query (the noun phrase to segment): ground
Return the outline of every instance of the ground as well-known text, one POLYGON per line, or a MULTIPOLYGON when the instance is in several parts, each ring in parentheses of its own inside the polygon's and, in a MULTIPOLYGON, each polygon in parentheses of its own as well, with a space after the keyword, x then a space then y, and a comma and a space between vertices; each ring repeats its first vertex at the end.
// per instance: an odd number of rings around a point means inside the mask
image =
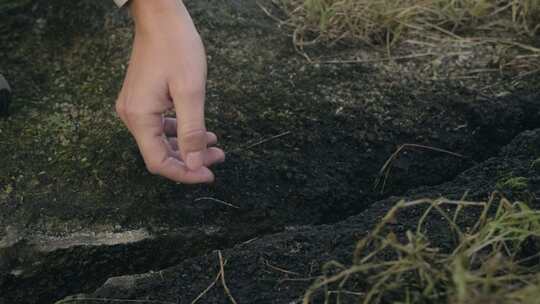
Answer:
MULTIPOLYGON (((444 192, 449 199, 459 199, 463 197, 463 190, 467 189, 469 193, 467 199, 478 200, 485 199, 493 190, 492 186, 500 177, 501 172, 511 172, 528 180, 526 189, 512 192, 510 188, 502 189, 508 197, 519 199, 540 194, 540 178, 538 168, 532 168, 531 164, 540 151, 540 130, 523 132, 496 156, 467 170, 451 181, 437 186, 419 188, 408 192, 402 196, 389 198, 375 203, 361 213, 336 224, 295 228, 277 234, 266 236, 224 251, 224 258, 227 262, 225 272, 228 286, 238 303, 300 303, 304 292, 326 263, 330 261, 336 261, 350 266, 355 243, 374 227, 396 203, 403 199, 416 199, 428 197, 437 197, 444 192)), ((178 265, 159 272, 152 272, 142 275, 112 278, 90 296, 94 298, 163 300, 173 303, 191 303, 213 280, 219 269, 218 254, 214 253, 185 260, 178 265)), ((438 246, 443 248, 453 241, 441 217, 431 217, 425 225, 438 246)), ((393 227, 394 231, 403 232, 415 229, 424 208, 420 207, 401 211, 393 227)), ((207 293, 200 303, 228 303, 227 297, 220 285, 207 293)), ((358 303, 355 297, 345 297, 342 303, 358 303)), ((538 208, 540 201, 532 200, 531 206, 538 208)), ((463 224, 471 224, 473 222, 465 218, 463 224)), ((314 303, 322 303, 322 297, 318 297, 314 303)), ((331 298, 331 303, 335 303, 335 299, 331 298)))
MULTIPOLYGON (((46 3, 26 3, 1 10, 0 70, 12 83, 15 97, 11 116, 0 120, 0 245, 0 303, 53 303, 69 295, 95 292, 95 296, 159 299, 187 304, 208 285, 216 274, 216 249, 224 250, 230 288, 241 303, 288 303, 299 298, 309 281, 282 282, 283 273, 269 271, 269 264, 298 273, 302 279, 318 274, 322 263, 335 258, 347 263, 358 234, 366 231, 401 197, 461 196, 468 190, 472 198, 483 199, 499 186, 510 196, 538 192, 538 171, 530 164, 540 157, 537 132, 522 132, 539 127, 538 76, 517 77, 510 73, 490 73, 464 79, 440 72, 445 77, 424 77, 424 67, 432 65, 422 61, 375 62, 346 64, 310 63, 294 49, 288 31, 271 18, 253 1, 187 1, 207 48, 209 64, 207 104, 208 128, 216 131, 227 154, 227 162, 216 168, 217 183, 210 186, 181 186, 147 173, 132 138, 114 115, 114 102, 128 59, 132 34, 128 16, 108 2, 54 0, 46 3), (384 189, 372 187, 386 161, 400 145, 409 143, 435 147, 457 153, 461 156, 424 149, 406 150, 394 163, 384 189), (147 273, 121 288, 107 278, 147 273)), ((477 63, 474 56, 465 56, 459 64, 439 67, 448 70, 464 70, 477 63)), ((319 52, 346 55, 362 46, 337 45, 319 52)), ((205 303, 227 302, 218 288, 205 298, 205 303)), ((262 5, 272 8, 271 1, 261 1, 262 5)))

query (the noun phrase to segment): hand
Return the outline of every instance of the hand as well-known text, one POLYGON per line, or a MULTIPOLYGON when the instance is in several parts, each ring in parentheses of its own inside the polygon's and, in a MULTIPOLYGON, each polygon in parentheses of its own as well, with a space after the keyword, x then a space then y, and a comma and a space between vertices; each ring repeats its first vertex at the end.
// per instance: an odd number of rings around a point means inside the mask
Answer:
POLYGON ((224 161, 225 155, 221 149, 207 146, 217 144, 217 138, 215 134, 206 130, 204 118, 204 110, 206 75, 206 58, 203 43, 183 3, 177 0, 132 0, 130 7, 135 23, 135 36, 131 58, 123 86, 116 104, 116 109, 119 116, 126 125, 136 140, 148 170, 177 182, 188 183, 208 183, 214 181, 214 174, 207 168, 213 164, 224 161), (165 118, 164 113, 173 107, 176 112, 176 118, 165 118))

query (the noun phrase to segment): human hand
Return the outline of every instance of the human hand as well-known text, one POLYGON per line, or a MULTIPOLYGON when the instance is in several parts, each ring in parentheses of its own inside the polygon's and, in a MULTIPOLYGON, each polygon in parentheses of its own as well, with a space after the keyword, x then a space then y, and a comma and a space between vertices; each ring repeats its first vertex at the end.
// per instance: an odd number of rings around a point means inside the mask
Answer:
POLYGON ((180 0, 132 0, 130 6, 135 23, 135 35, 132 53, 124 83, 116 104, 117 112, 136 140, 148 170, 152 173, 160 175, 177 182, 188 183, 208 183, 214 181, 214 176, 208 167, 225 160, 225 154, 221 149, 207 146, 217 144, 217 138, 215 134, 206 130, 204 118, 204 108, 206 77, 206 58, 203 44, 187 10, 180 0), (166 118, 163 113, 174 108, 176 112, 176 118, 166 118))

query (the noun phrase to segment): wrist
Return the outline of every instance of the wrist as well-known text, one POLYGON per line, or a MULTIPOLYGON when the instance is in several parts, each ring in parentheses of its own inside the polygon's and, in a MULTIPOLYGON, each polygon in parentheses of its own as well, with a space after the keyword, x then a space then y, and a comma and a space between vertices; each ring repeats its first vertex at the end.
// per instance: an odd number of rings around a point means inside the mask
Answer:
POLYGON ((194 27, 191 19, 182 1, 178 0, 131 0, 130 10, 134 20, 136 33, 141 34, 165 33, 172 30, 185 29, 189 27, 194 27))

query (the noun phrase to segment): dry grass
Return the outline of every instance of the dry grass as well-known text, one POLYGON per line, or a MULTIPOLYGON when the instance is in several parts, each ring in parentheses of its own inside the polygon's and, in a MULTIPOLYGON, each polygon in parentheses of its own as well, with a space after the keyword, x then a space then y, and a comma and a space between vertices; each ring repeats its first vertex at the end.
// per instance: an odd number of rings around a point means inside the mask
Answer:
POLYGON ((483 34, 483 32, 496 33, 501 30, 514 32, 520 35, 535 36, 540 28, 540 0, 534 0, 278 0, 280 6, 284 8, 289 18, 287 23, 295 28, 295 41, 300 45, 310 44, 322 41, 337 41, 345 39, 360 40, 370 44, 388 43, 393 44, 412 30, 425 33, 436 31, 455 37, 459 37, 459 33, 483 34))
POLYGON ((306 50, 307 46, 320 45, 348 44, 360 42, 384 51, 385 57, 372 59, 358 58, 347 59, 341 58, 322 63, 362 63, 381 60, 385 61, 401 58, 423 58, 423 60, 453 57, 446 53, 458 50, 488 50, 483 59, 489 58, 490 66, 482 69, 493 71, 519 71, 522 77, 540 72, 540 49, 534 46, 534 40, 540 32, 540 0, 273 0, 285 12, 286 18, 280 22, 290 28, 296 48, 309 61, 315 61, 306 50), (393 54, 396 49, 398 53, 397 57, 393 54))
POLYGON ((327 264, 324 270, 330 274, 319 278, 304 295, 304 304, 311 303, 314 295, 323 293, 326 303, 340 303, 344 296, 357 298, 362 303, 536 303, 540 297, 540 266, 538 262, 539 255, 532 246, 540 236, 540 211, 530 209, 526 204, 520 202, 512 203, 501 197, 497 203, 495 193, 488 202, 451 201, 447 199, 400 202, 389 212, 372 232, 358 243, 354 256, 354 264, 348 268, 334 261, 327 264), (455 239, 455 244, 445 249, 435 246, 425 226, 429 219, 434 216, 444 219, 448 225, 448 229, 455 239), (391 226, 402 209, 427 207, 419 220, 415 231, 407 231, 403 237, 392 231, 391 226), (471 212, 474 207, 479 215, 466 230, 459 227, 460 218, 471 212), (362 285, 353 284, 355 276, 361 278, 362 285))

